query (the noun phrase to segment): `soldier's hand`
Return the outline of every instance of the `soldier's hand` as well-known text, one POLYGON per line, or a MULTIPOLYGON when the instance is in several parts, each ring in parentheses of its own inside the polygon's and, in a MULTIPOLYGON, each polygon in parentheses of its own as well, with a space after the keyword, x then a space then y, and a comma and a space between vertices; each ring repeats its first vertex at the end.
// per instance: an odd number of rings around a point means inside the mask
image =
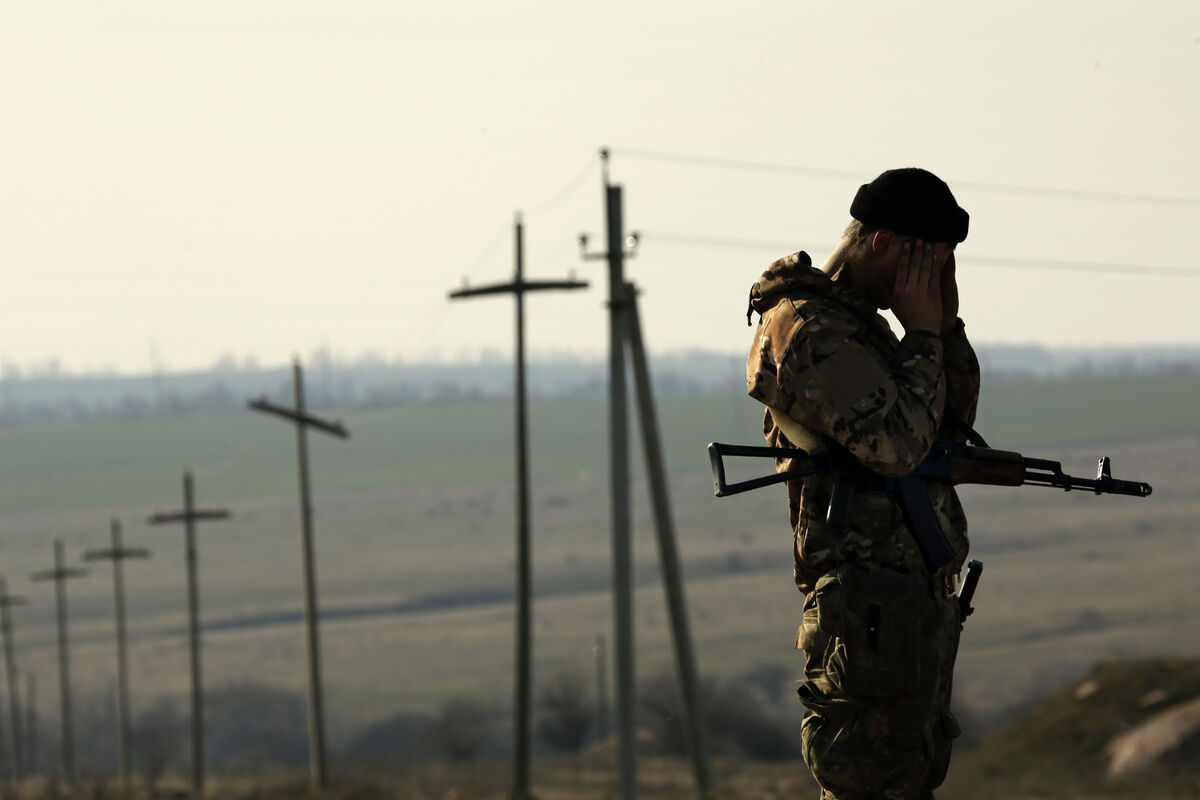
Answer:
POLYGON ((940 332, 943 336, 948 334, 954 329, 959 313, 959 294, 956 279, 956 259, 952 250, 941 268, 941 296, 943 312, 940 332))
POLYGON ((907 332, 922 330, 937 334, 941 331, 943 320, 943 304, 941 294, 941 268, 935 257, 933 245, 922 240, 906 240, 902 246, 891 308, 907 332))

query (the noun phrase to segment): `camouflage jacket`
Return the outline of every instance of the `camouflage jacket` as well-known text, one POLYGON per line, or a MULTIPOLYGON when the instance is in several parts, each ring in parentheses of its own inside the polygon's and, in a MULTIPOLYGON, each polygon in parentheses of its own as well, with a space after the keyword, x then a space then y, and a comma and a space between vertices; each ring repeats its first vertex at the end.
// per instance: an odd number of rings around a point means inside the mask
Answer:
MULTIPOLYGON (((768 407, 764 415, 764 434, 771 446, 799 446, 807 450, 843 447, 866 469, 886 477, 906 475, 926 457, 936 438, 964 438, 960 422, 973 425, 979 389, 979 364, 960 323, 945 337, 918 330, 898 340, 874 306, 857 290, 844 266, 830 276, 813 267, 807 253, 799 252, 772 263, 750 290, 750 311, 761 315, 747 363, 747 392, 768 407), (776 416, 793 435, 794 443, 781 429, 776 416)), ((833 480, 822 474, 788 482, 790 518, 794 534, 795 576, 798 587, 807 594, 821 575, 844 562, 870 560, 908 571, 924 571, 924 565, 896 497, 884 491, 857 491, 845 526, 825 522, 833 480)), ((954 489, 948 485, 931 483, 929 490, 943 530, 960 555, 946 570, 956 573, 967 553, 966 520, 954 489)))

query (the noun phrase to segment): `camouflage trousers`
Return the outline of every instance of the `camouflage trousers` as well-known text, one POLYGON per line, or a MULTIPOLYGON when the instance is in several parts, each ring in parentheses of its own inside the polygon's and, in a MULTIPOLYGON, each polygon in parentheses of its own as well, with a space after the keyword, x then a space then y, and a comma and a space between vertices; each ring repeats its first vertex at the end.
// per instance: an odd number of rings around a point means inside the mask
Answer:
POLYGON ((806 655, 805 678, 797 693, 807 709, 802 726, 803 757, 822 789, 821 800, 928 800, 946 776, 952 741, 961 732, 949 709, 953 669, 961 627, 960 608, 940 577, 903 573, 874 563, 847 564, 822 576, 806 598, 798 645, 806 655))

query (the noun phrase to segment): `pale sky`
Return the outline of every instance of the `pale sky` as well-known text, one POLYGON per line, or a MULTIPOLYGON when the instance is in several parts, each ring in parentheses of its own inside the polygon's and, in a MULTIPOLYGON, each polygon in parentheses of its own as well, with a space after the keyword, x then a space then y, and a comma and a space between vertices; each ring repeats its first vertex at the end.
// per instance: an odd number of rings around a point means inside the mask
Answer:
POLYGON ((576 234, 604 241, 599 147, 612 147, 611 178, 625 188, 626 226, 644 235, 627 275, 639 285, 648 347, 745 351, 750 339, 744 316, 747 289, 768 262, 802 246, 820 263, 839 238, 856 187, 889 167, 920 165, 945 178, 971 216, 971 235, 958 252, 963 317, 974 341, 1073 344, 1199 342, 1200 261, 1195 243, 1200 207, 1200 2, 749 2, 384 2, 107 0, 102 3, 3 0, 0 4, 0 271, 0 361, 25 367, 55 357, 71 370, 149 371, 153 359, 174 370, 207 366, 226 352, 272 365, 325 344, 337 354, 451 360, 513 348, 511 300, 447 301, 464 276, 482 284, 511 277, 513 212, 526 211, 526 276, 592 278, 590 291, 530 299, 528 339, 531 352, 601 354, 607 344, 604 263, 578 259, 576 234), (830 176, 782 169, 731 169, 644 157, 646 152, 830 170, 830 176), (1124 200, 994 191, 1000 184, 1143 197, 1124 200), (1131 265, 1123 272, 1048 270, 1046 262, 1131 265), (767 242, 759 249, 679 241, 677 237, 767 242), (1192 277, 1150 273, 1132 266, 1190 268, 1192 277))

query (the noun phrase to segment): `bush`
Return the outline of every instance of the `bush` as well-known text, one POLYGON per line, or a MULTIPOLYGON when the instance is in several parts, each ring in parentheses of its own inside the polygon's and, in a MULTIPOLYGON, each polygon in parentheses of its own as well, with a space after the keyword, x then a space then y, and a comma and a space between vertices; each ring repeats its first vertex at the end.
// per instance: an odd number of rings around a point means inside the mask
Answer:
POLYGON ((162 775, 170 768, 181 771, 185 768, 190 754, 187 750, 189 739, 189 720, 180 711, 177 703, 170 698, 159 697, 150 708, 137 715, 132 724, 132 755, 136 769, 142 773, 151 792, 162 775))
POLYGON ((487 745, 491 737, 489 712, 479 704, 466 698, 453 698, 447 703, 430 723, 427 729, 427 741, 435 752, 457 762, 473 761, 487 745))
POLYGON ((400 713, 368 726, 356 734, 345 748, 344 756, 347 761, 382 767, 416 760, 429 749, 425 739, 432 725, 432 717, 411 713, 400 713))
MULTIPOLYGON (((701 679, 699 688, 702 729, 710 755, 724 755, 765 760, 795 759, 800 757, 799 727, 802 715, 794 708, 792 717, 770 713, 763 705, 758 693, 743 683, 708 677, 701 679)), ((690 752, 687 731, 687 722, 678 685, 673 676, 660 676, 643 682, 639 694, 643 724, 652 734, 653 749, 660 754, 683 756, 690 752)))
POLYGON ((309 753, 306 700, 298 693, 251 681, 228 684, 206 694, 205 716, 207 759, 215 768, 227 771, 257 770, 265 766, 299 767, 308 764, 309 753))
POLYGON ((596 702, 591 698, 587 680, 577 672, 562 672, 540 691, 537 706, 537 735, 544 742, 554 748, 566 752, 575 753, 582 749, 597 719, 596 702))

